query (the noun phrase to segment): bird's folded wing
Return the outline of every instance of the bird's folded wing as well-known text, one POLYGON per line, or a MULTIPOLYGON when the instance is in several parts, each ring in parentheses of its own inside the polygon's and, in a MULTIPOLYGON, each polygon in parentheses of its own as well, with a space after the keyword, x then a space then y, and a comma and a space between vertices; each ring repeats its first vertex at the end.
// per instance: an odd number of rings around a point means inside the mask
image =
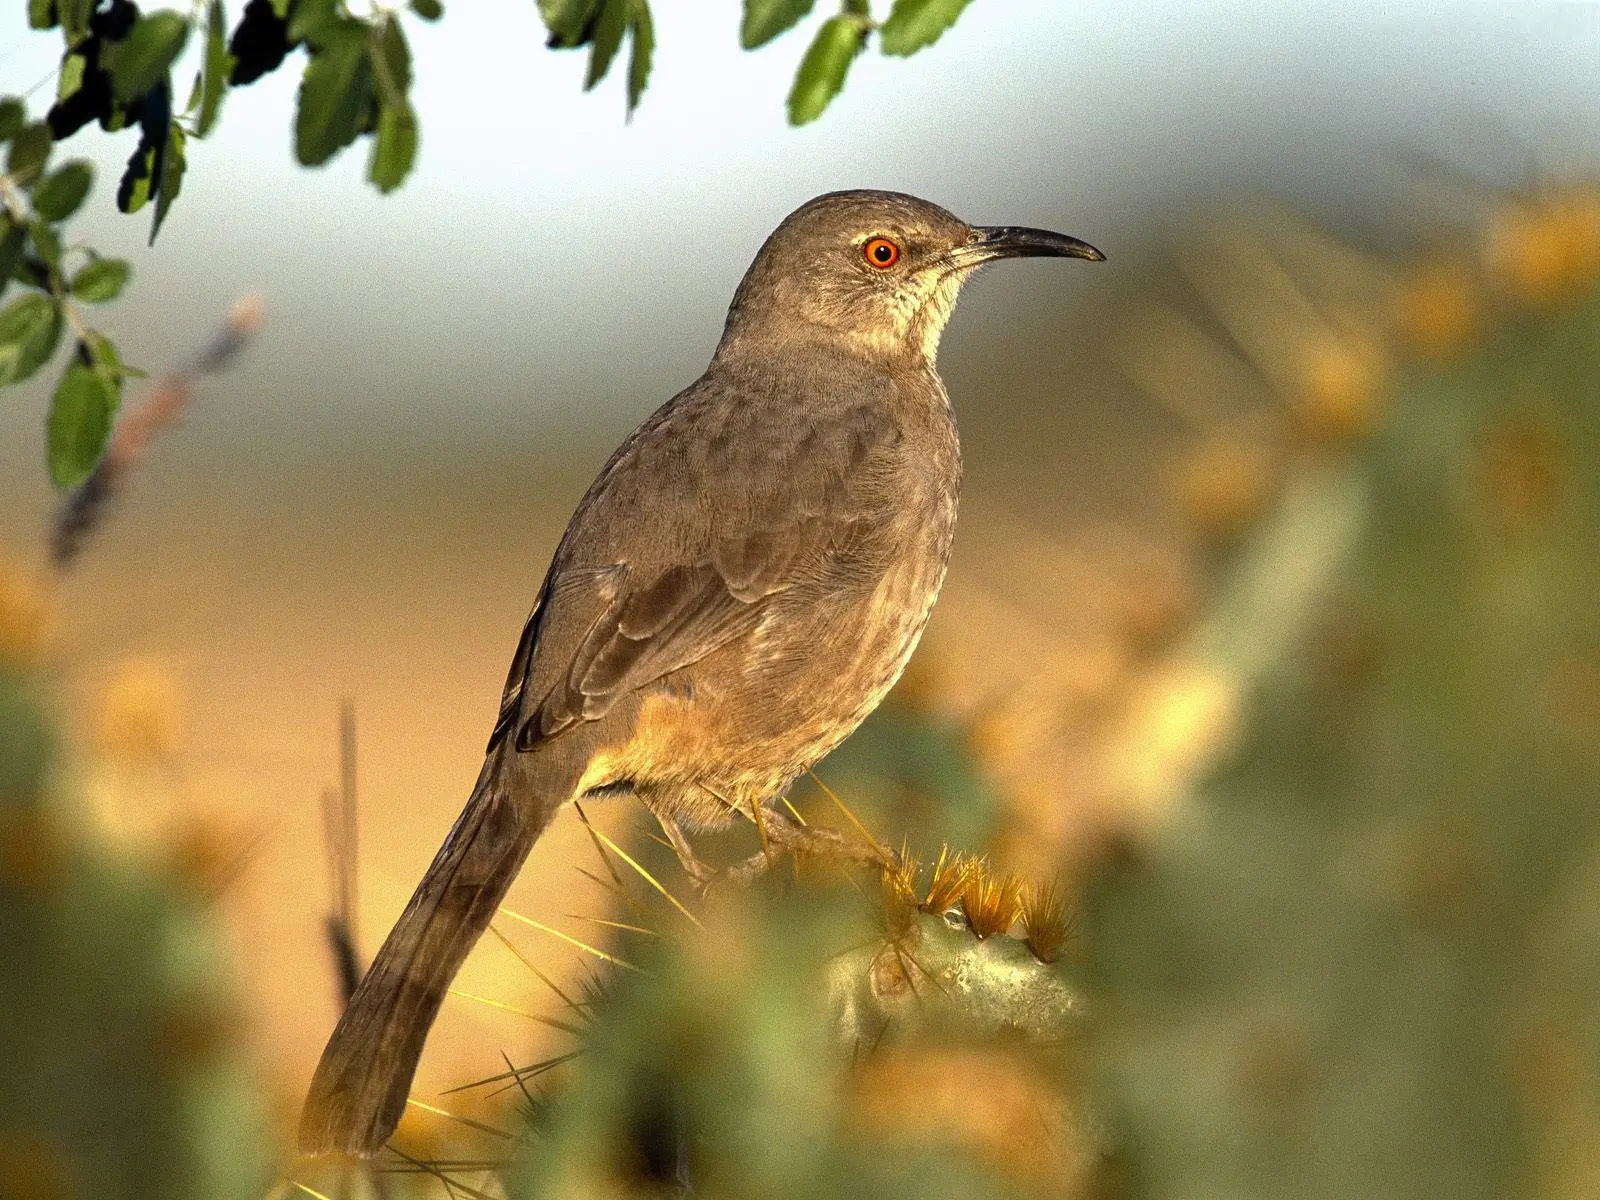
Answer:
POLYGON ((769 538, 766 556, 741 548, 696 564, 672 566, 648 579, 623 564, 609 603, 603 607, 579 645, 566 673, 521 723, 516 746, 523 750, 575 723, 602 717, 617 699, 692 664, 755 628, 770 597, 791 585, 781 567, 793 562, 793 554, 773 555, 781 541, 769 538))
MULTIPOLYGON (((853 426, 828 450, 810 443, 803 454, 767 466, 779 469, 743 474, 755 487, 721 505, 724 510, 741 511, 744 518, 708 524, 698 553, 681 554, 678 562, 657 567, 623 557, 604 566, 576 570, 558 560, 526 628, 510 675, 492 747, 515 727, 515 747, 523 751, 579 722, 599 719, 619 699, 692 664, 755 629, 775 597, 799 585, 838 587, 872 575, 887 551, 871 494, 875 453, 889 432, 876 415, 853 426), (545 636, 558 625, 563 631, 548 645, 545 636), (564 671, 552 659, 552 654, 567 658, 564 671)), ((599 518, 601 514, 580 512, 577 522, 599 518)))

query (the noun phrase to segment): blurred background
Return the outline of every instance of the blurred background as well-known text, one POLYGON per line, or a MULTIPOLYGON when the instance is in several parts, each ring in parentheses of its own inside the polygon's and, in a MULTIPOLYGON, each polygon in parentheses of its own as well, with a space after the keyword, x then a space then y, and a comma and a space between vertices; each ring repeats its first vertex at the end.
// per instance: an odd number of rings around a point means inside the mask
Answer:
MULTIPOLYGON (((0 404, 7 638, 41 664, 72 780, 114 837, 226 881, 214 903, 240 993, 242 1036, 286 1129, 336 1014, 338 998, 321 925, 329 909, 322 794, 339 781, 338 711, 345 697, 357 715, 360 846, 358 937, 369 954, 408 897, 475 778, 509 656, 567 515, 611 447, 701 370, 718 338, 729 295, 766 233, 802 200, 827 189, 872 186, 912 191, 975 222, 1036 224, 1086 238, 1108 255, 1105 265, 1006 263, 970 284, 940 353, 961 425, 968 473, 953 567, 922 650, 882 717, 817 773, 884 837, 932 856, 942 841, 1076 890, 1107 862, 1145 871, 1187 912, 1193 895, 1257 896, 1240 881, 1257 863, 1307 864, 1366 855, 1296 842, 1285 816, 1275 833, 1219 836, 1247 861, 1161 876, 1174 816, 1224 752, 1259 737, 1257 687, 1301 672, 1330 588, 1462 539, 1494 564, 1494 588, 1539 651, 1584 644, 1548 686, 1579 750, 1552 787, 1596 799, 1594 695, 1600 694, 1584 581, 1595 581, 1596 130, 1600 129, 1600 6, 1041 4, 980 0, 938 44, 908 61, 866 54, 818 123, 784 124, 783 99, 805 44, 799 35, 741 53, 735 5, 657 3, 656 71, 641 107, 625 122, 621 80, 581 92, 584 58, 528 49, 543 39, 533 2, 455 5, 436 26, 413 24, 420 165, 401 192, 381 198, 362 182, 364 151, 317 171, 295 168, 289 150, 293 71, 231 96, 217 133, 191 146, 189 171, 152 250, 144 219, 120 218, 108 195, 131 140, 86 135, 101 186, 73 229, 136 273, 124 302, 106 311, 125 359, 154 373, 184 364, 242 295, 260 296, 266 321, 230 372, 202 382, 179 428, 161 436, 129 476, 79 557, 57 573, 47 546, 57 502, 43 465, 44 374, 0 404), (1460 450, 1462 478, 1554 522, 1536 550, 1479 519, 1439 461, 1460 450), (1384 515, 1432 514, 1385 533, 1384 515)), ((1106 994, 1160 1016, 1105 1043, 1119 1111, 1130 1112, 1128 1179, 1168 1195, 1163 1155, 1224 1157, 1229 1137, 1155 1110, 1181 1094, 1187 1113, 1231 1102, 1147 961, 1091 964, 1106 994)), ((1558 1022, 1543 1195, 1593 1195, 1592 991, 1572 1029, 1558 1022)), ((428 1046, 417 1095, 500 1071, 551 1040, 515 1015, 451 1000, 428 1046)), ((539 845, 508 902, 538 920, 579 932, 603 891, 572 865, 595 861, 582 826, 563 817, 539 845)), ((1463 597, 1488 569, 1455 564, 1339 611, 1358 613, 1317 643, 1342 667, 1390 661, 1366 617, 1463 597)), ((1380 753, 1295 777, 1418 796, 1420 761, 1398 734, 1380 753)), ((0 22, 0 92, 52 84, 57 42, 29 32, 19 5, 0 22)), ((1268 1001, 1273 1033, 1252 1070, 1289 1090, 1321 1038, 1268 1001)), ((516 1005, 539 990, 515 956, 485 942, 459 986, 516 1005)), ((1491 681, 1475 697, 1483 727, 1416 733, 1484 742, 1487 711, 1522 713, 1515 695, 1491 681)), ((1156 911, 1122 875, 1088 928, 1156 911)), ((1528 1132, 1453 1195, 1500 1194, 1528 1132)), ((524 951, 559 980, 575 971, 569 947, 537 942, 524 951)), ((1498 608, 1461 631, 1462 646, 1501 637, 1512 618, 1498 608)), ((1403 728, 1408 692, 1351 738, 1403 728)), ((1151 956, 1233 961, 1201 937, 1151 956)), ((1456 841, 1418 870, 1448 894, 1456 841)), ((1292 1194, 1246 1188, 1219 1166, 1210 1188, 1169 1194, 1292 1194)), ((615 804, 591 815, 622 838, 640 814, 615 804)), ((1586 845, 1576 798, 1552 837, 1586 845)), ((1513 778, 1529 743, 1507 740, 1497 762, 1513 778)), ((1512 1102, 1459 1128, 1512 1127, 1512 1102)), ((1531 849, 1516 871, 1543 875, 1549 864, 1531 849)), ((1232 921, 1259 955, 1276 942, 1232 921)))

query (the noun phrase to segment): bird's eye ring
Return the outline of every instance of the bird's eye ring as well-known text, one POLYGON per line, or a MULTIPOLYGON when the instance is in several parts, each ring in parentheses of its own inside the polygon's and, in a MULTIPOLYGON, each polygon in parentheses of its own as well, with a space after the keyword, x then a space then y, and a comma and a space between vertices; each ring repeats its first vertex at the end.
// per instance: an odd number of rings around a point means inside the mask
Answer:
POLYGON ((897 243, 885 237, 874 237, 867 241, 863 248, 863 255, 868 265, 880 270, 885 270, 895 265, 900 258, 901 250, 897 243))

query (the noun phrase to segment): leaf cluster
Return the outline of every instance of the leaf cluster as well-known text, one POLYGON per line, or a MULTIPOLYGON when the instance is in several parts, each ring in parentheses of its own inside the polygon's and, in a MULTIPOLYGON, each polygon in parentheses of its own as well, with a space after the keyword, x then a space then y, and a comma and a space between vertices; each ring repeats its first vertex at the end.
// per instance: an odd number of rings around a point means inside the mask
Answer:
POLYGON ((588 91, 606 77, 625 38, 630 44, 627 84, 627 111, 630 116, 638 104, 647 85, 652 66, 655 43, 654 27, 648 0, 537 0, 540 14, 549 32, 548 47, 554 49, 589 48, 590 56, 584 87, 588 91))
MULTIPOLYGON (((224 0, 209 0, 191 16, 167 9, 145 14, 130 0, 30 0, 30 21, 38 28, 60 27, 66 43, 55 104, 48 118, 54 137, 64 139, 95 120, 108 132, 136 126, 141 134, 117 193, 118 208, 131 213, 154 201, 153 240, 181 186, 187 138, 205 138, 215 126, 228 90, 249 84, 282 67, 292 50, 304 49, 305 60, 294 125, 295 154, 301 165, 322 165, 362 135, 373 137, 367 177, 383 192, 399 187, 415 162, 419 126, 408 95, 412 77, 410 51, 398 13, 379 8, 369 16, 354 17, 340 0, 250 0, 231 33, 224 0), (172 70, 192 34, 204 38, 203 52, 182 113, 174 112, 172 70)), ((425 19, 436 20, 443 12, 438 0, 418 0, 412 9, 425 19)))
MULTIPOLYGON (((842 88, 850 66, 875 35, 884 54, 905 57, 934 43, 957 19, 970 0, 892 0, 887 15, 880 23, 873 18, 870 0, 841 0, 838 12, 822 22, 803 58, 786 103, 791 124, 802 125, 817 119, 842 88)), ((555 49, 588 48, 591 54, 584 89, 589 90, 606 77, 625 39, 630 41, 626 106, 631 116, 648 83, 655 46, 654 31, 648 0, 537 0, 540 13, 549 32, 548 47, 555 49)), ((744 50, 757 49, 798 25, 815 8, 815 0, 744 0, 739 42, 744 50)))
MULTIPOLYGON (((131 213, 154 201, 151 237, 153 241, 180 190, 185 166, 186 130, 173 118, 171 67, 188 42, 190 22, 170 9, 144 15, 131 0, 114 0, 103 7, 95 0, 37 0, 30 4, 29 21, 37 28, 61 27, 66 44, 59 73, 56 99, 45 119, 54 140, 64 140, 95 121, 108 133, 137 128, 139 136, 117 190, 118 208, 131 213)), ((207 116, 215 119, 215 104, 207 116)))
POLYGON ((84 202, 93 184, 93 167, 84 160, 70 160, 50 169, 54 139, 49 121, 30 121, 24 104, 16 98, 0 99, 0 141, 6 146, 5 173, 0 178, 0 300, 15 286, 23 292, 0 308, 0 387, 29 379, 55 356, 65 329, 71 332, 76 348, 57 385, 48 425, 48 463, 53 481, 66 488, 84 481, 104 452, 125 379, 139 373, 124 365, 113 343, 88 325, 81 306, 109 302, 120 294, 132 273, 128 262, 75 246, 63 247, 60 227, 84 202))
MULTIPOLYGON (((873 19, 869 0, 842 0, 839 11, 821 24, 803 58, 787 100, 790 123, 801 126, 817 119, 842 89, 850 67, 875 34, 884 55, 906 57, 934 43, 955 22, 970 0, 892 0, 887 17, 880 23, 873 19)), ((745 49, 756 49, 791 29, 812 12, 816 0, 745 0, 739 40, 745 49)))
MULTIPOLYGON (((54 101, 43 120, 30 120, 21 98, 0 99, 0 140, 7 148, 5 174, 0 177, 0 293, 14 283, 30 290, 0 310, 0 386, 28 379, 54 357, 66 328, 77 345, 57 384, 47 424, 49 470, 57 486, 74 487, 87 480, 106 451, 128 369, 111 341, 87 325, 78 306, 115 300, 130 277, 130 264, 76 246, 64 251, 60 225, 80 208, 94 182, 91 164, 77 159, 48 171, 54 145, 94 123, 106 132, 137 131, 137 140, 116 189, 117 208, 128 214, 152 207, 152 243, 181 191, 190 139, 204 139, 215 127, 229 89, 248 84, 281 67, 292 50, 304 47, 306 59, 295 120, 295 156, 304 165, 320 165, 364 134, 373 138, 368 178, 385 193, 401 185, 415 162, 419 127, 409 97, 412 75, 410 51, 398 14, 384 9, 358 19, 336 0, 250 0, 231 32, 224 0, 206 0, 187 13, 166 9, 145 13, 134 0, 27 0, 29 24, 37 30, 60 29, 64 45, 54 101), (204 42, 186 104, 176 108, 173 72, 192 36, 204 42)), ((439 0, 416 0, 412 9, 424 20, 442 16, 439 0)))

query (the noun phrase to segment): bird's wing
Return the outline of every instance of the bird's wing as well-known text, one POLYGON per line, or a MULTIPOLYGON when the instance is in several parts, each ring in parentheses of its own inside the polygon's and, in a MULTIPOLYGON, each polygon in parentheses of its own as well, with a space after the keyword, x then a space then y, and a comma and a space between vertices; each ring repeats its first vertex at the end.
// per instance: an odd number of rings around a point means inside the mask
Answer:
MULTIPOLYGON (((620 488, 606 503, 581 506, 522 636, 490 749, 516 727, 515 747, 523 751, 577 723, 601 718, 618 699, 682 669, 755 629, 773 599, 799 585, 842 586, 853 576, 875 576, 873 561, 886 555, 871 499, 872 479, 882 476, 874 460, 894 433, 880 414, 868 411, 823 444, 797 435, 792 452, 774 457, 770 444, 762 451, 765 470, 753 474, 723 462, 719 479, 703 475, 692 495, 635 496, 620 488), (639 525, 641 513, 659 512, 661 522, 676 519, 676 503, 712 514, 704 524, 644 538, 649 546, 673 545, 675 552, 628 555, 629 539, 609 536, 603 526, 618 519, 639 525), (576 568, 570 560, 587 540, 622 551, 601 567, 576 568), (739 494, 717 495, 733 478, 745 481, 739 494)), ((608 470, 628 470, 625 457, 608 470)))
POLYGON ((613 600, 594 621, 563 679, 546 695, 518 732, 518 749, 524 749, 578 721, 597 719, 608 711, 616 699, 691 664, 748 630, 760 616, 760 600, 740 600, 729 588, 723 577, 709 563, 672 567, 648 580, 629 580, 625 573, 613 600))

